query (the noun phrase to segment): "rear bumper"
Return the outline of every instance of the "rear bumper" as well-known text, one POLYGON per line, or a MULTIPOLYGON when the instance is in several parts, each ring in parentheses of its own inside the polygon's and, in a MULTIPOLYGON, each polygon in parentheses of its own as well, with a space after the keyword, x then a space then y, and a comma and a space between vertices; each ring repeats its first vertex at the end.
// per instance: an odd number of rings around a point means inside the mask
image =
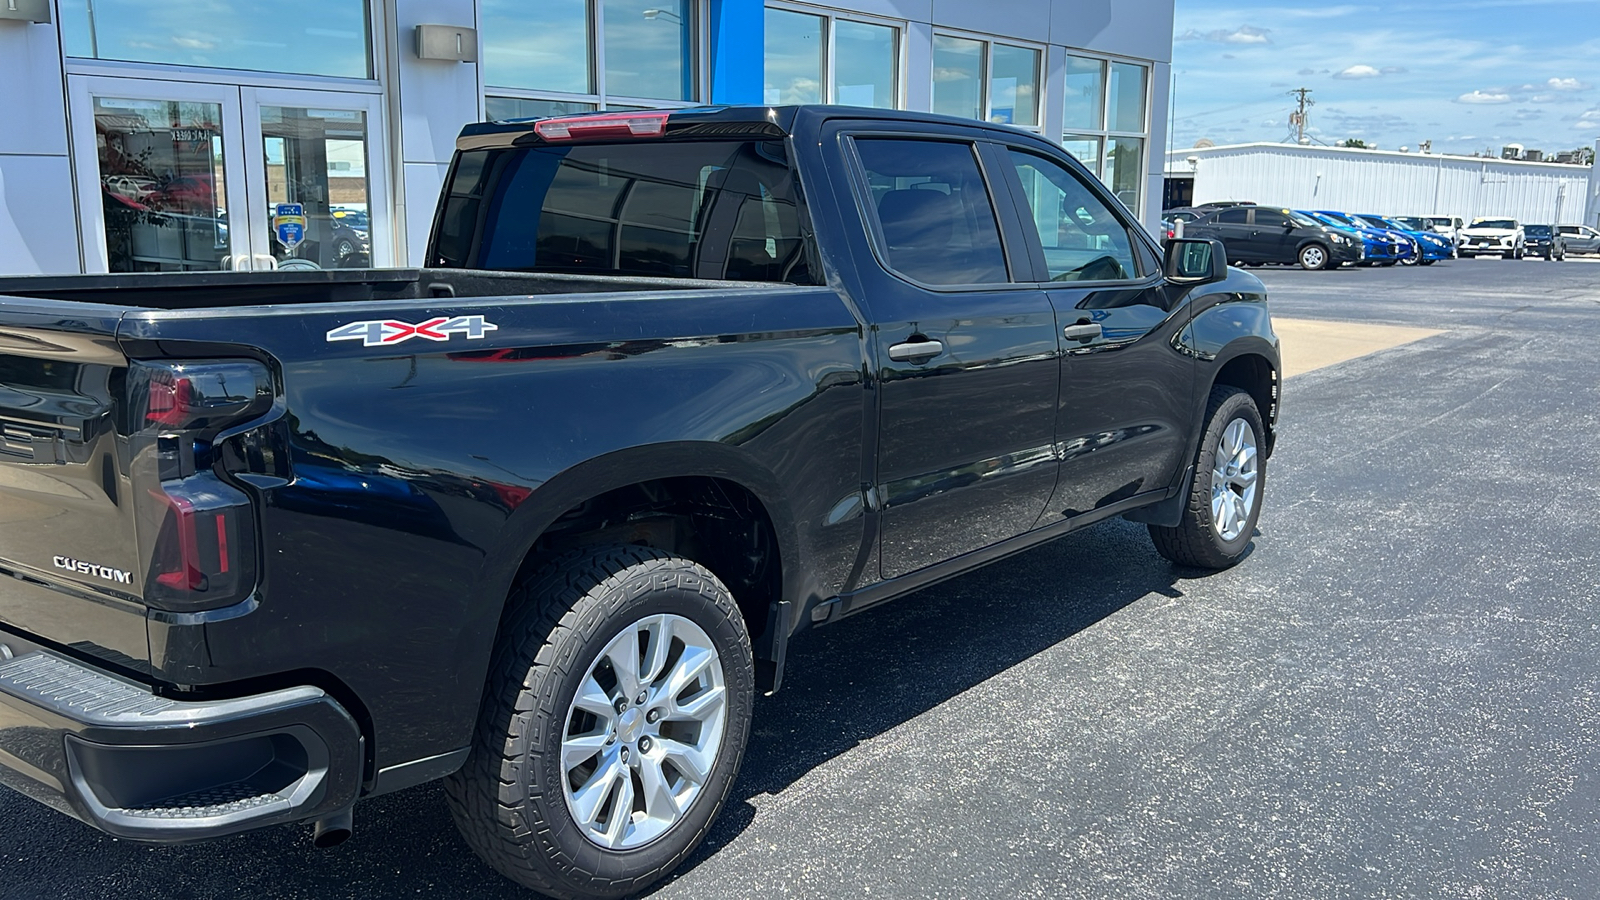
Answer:
POLYGON ((128 839, 163 842, 202 840, 276 824, 318 818, 353 805, 361 783, 364 759, 360 730, 351 716, 319 687, 300 686, 258 695, 214 701, 183 701, 157 696, 147 687, 123 680, 0 631, 0 782, 111 834, 128 839))

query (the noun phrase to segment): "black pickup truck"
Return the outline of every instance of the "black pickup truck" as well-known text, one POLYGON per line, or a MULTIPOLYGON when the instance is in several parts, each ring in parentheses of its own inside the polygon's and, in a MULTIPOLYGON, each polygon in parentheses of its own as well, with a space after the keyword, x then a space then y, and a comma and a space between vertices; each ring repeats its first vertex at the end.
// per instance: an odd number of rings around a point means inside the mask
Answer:
POLYGON ((345 838, 357 800, 443 777, 457 824, 482 857, 520 883, 552 895, 612 897, 642 888, 679 864, 705 835, 741 764, 756 692, 777 690, 791 636, 1112 516, 1147 523, 1158 551, 1178 564, 1219 569, 1240 560, 1253 538, 1279 402, 1279 355, 1261 282, 1228 267, 1216 242, 1176 239, 1164 252, 1082 167, 1050 142, 1016 129, 924 114, 800 106, 615 113, 469 126, 459 137, 423 269, 25 277, 0 280, 0 573, 0 781, 118 837, 190 841, 288 822, 313 823, 318 846, 345 838))

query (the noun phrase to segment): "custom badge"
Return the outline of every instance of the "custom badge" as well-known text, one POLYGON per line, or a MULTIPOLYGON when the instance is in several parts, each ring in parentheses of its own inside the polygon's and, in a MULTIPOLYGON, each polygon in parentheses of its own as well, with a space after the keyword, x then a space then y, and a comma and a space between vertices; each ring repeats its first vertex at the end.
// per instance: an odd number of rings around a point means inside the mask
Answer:
POLYGON ((356 322, 341 326, 327 332, 326 341, 359 340, 367 347, 397 344, 416 337, 444 343, 459 333, 469 340, 483 339, 488 331, 498 330, 498 326, 489 322, 481 315, 438 317, 416 324, 395 320, 376 320, 356 322))

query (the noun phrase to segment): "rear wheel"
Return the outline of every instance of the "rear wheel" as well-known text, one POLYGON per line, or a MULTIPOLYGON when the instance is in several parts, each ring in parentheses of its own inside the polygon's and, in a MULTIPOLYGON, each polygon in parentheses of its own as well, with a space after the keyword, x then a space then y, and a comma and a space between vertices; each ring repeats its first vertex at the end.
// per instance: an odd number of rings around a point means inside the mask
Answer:
POLYGON ((731 788, 744 751, 754 697, 753 664, 747 631, 732 596, 711 572, 691 561, 639 546, 608 546, 572 551, 535 573, 516 591, 496 649, 471 753, 465 766, 446 781, 447 796, 455 822, 472 848, 501 873, 534 890, 566 897, 614 898, 640 891, 677 867, 702 840, 731 788))
POLYGON ((1212 389, 1208 402, 1206 425, 1200 441, 1193 479, 1181 521, 1176 527, 1148 526, 1157 551, 1170 561, 1199 568, 1220 569, 1234 565, 1242 558, 1253 536, 1261 506, 1265 461, 1261 454, 1264 426, 1252 396, 1239 388, 1218 385, 1212 389))
POLYGON ((1298 263, 1304 270, 1320 270, 1326 268, 1329 263, 1329 255, 1327 249, 1319 244, 1308 244, 1300 249, 1297 256, 1298 263))

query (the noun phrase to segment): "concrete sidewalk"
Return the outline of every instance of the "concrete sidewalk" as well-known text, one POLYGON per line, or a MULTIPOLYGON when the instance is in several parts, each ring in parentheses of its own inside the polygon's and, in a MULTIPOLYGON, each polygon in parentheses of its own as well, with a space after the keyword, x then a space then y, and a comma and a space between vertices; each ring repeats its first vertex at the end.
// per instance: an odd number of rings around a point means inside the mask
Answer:
POLYGON ((1273 316, 1273 328, 1280 338, 1284 377, 1290 377, 1441 334, 1440 330, 1411 327, 1367 324, 1351 322, 1288 318, 1273 316))

